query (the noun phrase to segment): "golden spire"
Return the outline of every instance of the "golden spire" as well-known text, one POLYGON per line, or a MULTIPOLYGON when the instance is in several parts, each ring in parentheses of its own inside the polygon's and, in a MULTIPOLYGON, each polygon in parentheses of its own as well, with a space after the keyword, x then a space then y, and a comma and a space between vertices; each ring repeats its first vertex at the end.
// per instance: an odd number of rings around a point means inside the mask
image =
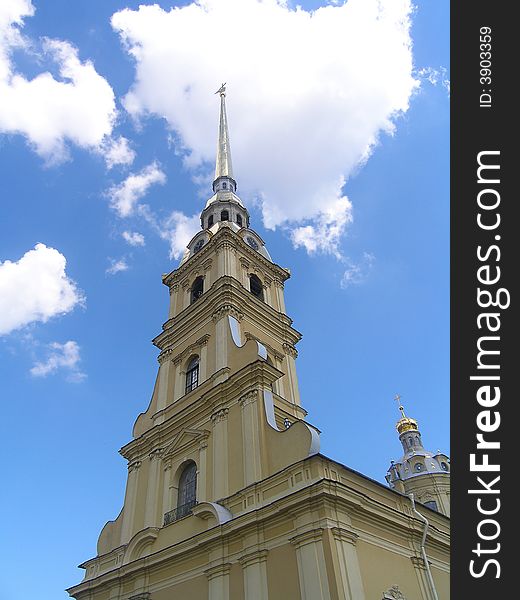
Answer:
POLYGON ((396 424, 396 428, 399 434, 409 431, 413 430, 418 431, 418 424, 416 420, 412 418, 406 416, 403 406, 401 402, 401 397, 398 393, 394 398, 398 403, 398 407, 400 411, 402 416, 396 424))
POLYGON ((217 151, 215 175, 215 181, 221 177, 228 177, 233 179, 233 173, 230 148, 228 127, 225 102, 226 90, 226 83, 223 83, 219 89, 215 94, 219 94, 221 102, 220 110, 219 131, 217 147, 217 151))

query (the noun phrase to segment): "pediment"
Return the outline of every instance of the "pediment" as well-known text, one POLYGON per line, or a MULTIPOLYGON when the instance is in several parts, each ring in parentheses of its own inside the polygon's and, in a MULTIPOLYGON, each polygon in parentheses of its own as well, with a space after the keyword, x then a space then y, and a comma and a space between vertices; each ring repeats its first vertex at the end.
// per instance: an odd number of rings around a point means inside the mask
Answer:
POLYGON ((190 446, 204 442, 210 436, 210 431, 191 428, 185 428, 175 435, 171 442, 165 447, 163 457, 165 459, 175 455, 178 452, 190 446))

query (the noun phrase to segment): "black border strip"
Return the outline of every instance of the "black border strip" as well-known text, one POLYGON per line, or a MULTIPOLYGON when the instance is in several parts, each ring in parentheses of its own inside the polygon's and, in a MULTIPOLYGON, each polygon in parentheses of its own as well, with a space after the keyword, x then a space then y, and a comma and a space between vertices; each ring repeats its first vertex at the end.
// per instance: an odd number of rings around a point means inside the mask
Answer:
POLYGON ((475 0, 462 3, 454 0, 451 5, 451 369, 452 493, 451 516, 452 538, 451 598, 474 600, 513 597, 515 588, 513 562, 518 524, 510 507, 516 506, 518 493, 512 489, 517 477, 515 465, 518 454, 514 445, 515 409, 514 371, 516 354, 513 317, 516 302, 515 275, 519 272, 516 224, 513 211, 520 203, 517 193, 512 188, 520 167, 514 164, 518 151, 513 150, 513 140, 519 128, 513 105, 518 79, 515 58, 520 56, 516 40, 520 37, 512 12, 513 3, 475 0), (487 443, 500 443, 500 448, 477 448, 479 432, 487 443), (497 471, 483 470, 486 459, 497 471), (479 181, 479 159, 481 164, 500 168, 481 168, 479 181), (496 300, 497 306, 484 306, 496 300), (471 469, 471 454, 476 467, 471 469))

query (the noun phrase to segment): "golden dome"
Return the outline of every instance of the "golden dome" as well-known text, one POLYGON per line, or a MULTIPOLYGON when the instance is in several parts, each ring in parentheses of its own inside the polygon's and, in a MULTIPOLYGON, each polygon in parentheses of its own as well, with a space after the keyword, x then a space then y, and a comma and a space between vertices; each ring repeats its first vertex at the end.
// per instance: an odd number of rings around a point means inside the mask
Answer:
POLYGON ((404 411, 403 416, 396 424, 396 428, 400 435, 401 434, 410 430, 418 431, 418 424, 415 419, 404 416, 404 411))
POLYGON ((405 415, 404 408, 400 401, 400 396, 396 394, 395 400, 399 401, 399 409, 401 413, 402 417, 396 424, 396 428, 400 435, 408 431, 418 431, 418 424, 416 420, 405 415))

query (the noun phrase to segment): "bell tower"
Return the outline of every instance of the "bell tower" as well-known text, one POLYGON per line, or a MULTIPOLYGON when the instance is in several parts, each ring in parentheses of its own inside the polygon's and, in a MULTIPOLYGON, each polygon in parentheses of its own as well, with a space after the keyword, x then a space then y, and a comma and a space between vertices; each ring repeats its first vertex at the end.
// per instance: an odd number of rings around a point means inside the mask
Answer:
POLYGON ((304 421, 307 412, 301 407, 295 367, 296 345, 301 336, 285 313, 284 284, 290 275, 288 270, 274 263, 262 239, 249 225, 249 213, 236 193, 237 185, 233 176, 225 100, 226 92, 223 85, 220 89, 220 117, 213 194, 201 214, 201 230, 190 241, 178 268, 162 278, 170 293, 169 318, 153 341, 159 350, 159 369, 152 397, 147 410, 138 417, 133 429, 133 439, 119 451, 128 460, 128 477, 124 506, 118 518, 105 526, 99 538, 98 554, 106 554, 139 538, 141 532, 147 531, 149 543, 163 527, 192 514, 224 523, 231 513, 219 502, 241 489, 265 478, 297 460, 319 451, 319 432, 304 421))
POLYGON ((416 420, 406 416, 399 394, 395 398, 399 403, 399 410, 402 416, 395 424, 404 453, 401 459, 391 462, 386 478, 391 488, 407 495, 413 493, 415 498, 421 503, 448 516, 450 515, 450 462, 448 457, 439 451, 435 453, 425 450, 422 443, 421 434, 416 420))

